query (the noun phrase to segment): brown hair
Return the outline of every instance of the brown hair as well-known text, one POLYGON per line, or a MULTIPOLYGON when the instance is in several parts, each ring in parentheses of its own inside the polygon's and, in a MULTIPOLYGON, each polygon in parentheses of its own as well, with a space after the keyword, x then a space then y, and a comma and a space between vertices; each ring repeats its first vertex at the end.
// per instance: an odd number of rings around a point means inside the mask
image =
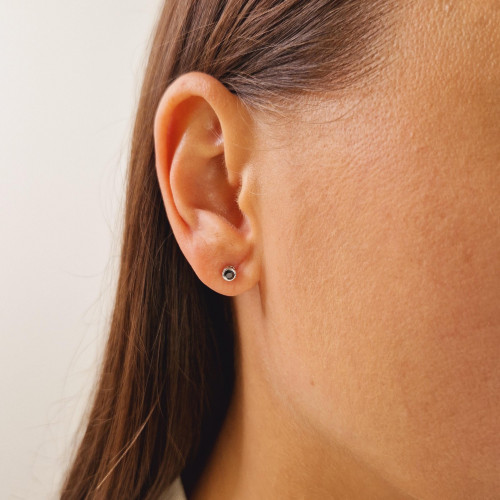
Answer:
POLYGON ((192 70, 205 72, 218 79, 250 109, 275 111, 294 108, 299 97, 311 92, 346 89, 370 76, 381 61, 377 42, 390 12, 389 0, 166 0, 157 21, 138 106, 130 151, 120 268, 109 335, 89 413, 82 422, 82 435, 61 489, 61 499, 154 499, 180 474, 188 496, 199 476, 218 434, 232 394, 236 359, 232 303, 229 297, 215 293, 199 280, 179 249, 168 222, 156 176, 153 131, 154 115, 163 92, 177 76, 192 70))

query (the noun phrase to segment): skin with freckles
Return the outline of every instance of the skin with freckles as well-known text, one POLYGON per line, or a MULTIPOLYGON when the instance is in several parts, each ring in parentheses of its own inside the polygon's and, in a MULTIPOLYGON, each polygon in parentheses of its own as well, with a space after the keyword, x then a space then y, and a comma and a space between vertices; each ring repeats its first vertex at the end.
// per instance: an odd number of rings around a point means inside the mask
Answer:
POLYGON ((251 114, 216 79, 200 73, 185 74, 166 90, 155 117, 155 136, 158 176, 168 218, 181 249, 200 279, 215 291, 232 297, 237 318, 237 386, 222 431, 192 499, 500 499, 500 189, 500 3, 496 0, 417 0, 400 10, 395 36, 386 47, 388 65, 367 85, 338 94, 304 99, 285 117, 270 117, 264 112, 251 114), (234 265, 239 273, 233 282, 225 282, 220 274, 225 265, 234 265))

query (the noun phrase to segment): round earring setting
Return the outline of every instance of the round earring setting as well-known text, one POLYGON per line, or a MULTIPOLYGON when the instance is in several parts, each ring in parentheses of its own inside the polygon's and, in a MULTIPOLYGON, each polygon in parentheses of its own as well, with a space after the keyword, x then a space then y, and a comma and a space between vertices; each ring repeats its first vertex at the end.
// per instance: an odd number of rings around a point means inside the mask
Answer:
POLYGON ((222 272, 222 275, 223 279, 227 281, 231 281, 235 279, 236 275, 236 271, 234 267, 232 266, 226 266, 222 272))

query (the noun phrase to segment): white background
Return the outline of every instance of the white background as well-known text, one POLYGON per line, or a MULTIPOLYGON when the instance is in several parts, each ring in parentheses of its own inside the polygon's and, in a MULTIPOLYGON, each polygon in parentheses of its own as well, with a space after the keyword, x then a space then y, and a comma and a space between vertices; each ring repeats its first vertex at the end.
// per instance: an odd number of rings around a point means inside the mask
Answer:
POLYGON ((0 0, 0 499, 34 499, 57 498, 57 489, 71 449, 71 440, 86 404, 104 344, 117 270, 126 163, 133 119, 146 59, 146 51, 161 0, 0 0))

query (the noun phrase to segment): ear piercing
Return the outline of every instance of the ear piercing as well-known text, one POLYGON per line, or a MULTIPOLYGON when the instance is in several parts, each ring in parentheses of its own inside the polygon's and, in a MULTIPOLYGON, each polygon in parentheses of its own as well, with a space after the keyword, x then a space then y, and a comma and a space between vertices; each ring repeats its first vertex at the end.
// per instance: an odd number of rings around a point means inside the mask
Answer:
POLYGON ((227 281, 231 281, 235 279, 236 275, 236 271, 234 267, 232 266, 226 266, 222 272, 222 275, 223 279, 227 281))

